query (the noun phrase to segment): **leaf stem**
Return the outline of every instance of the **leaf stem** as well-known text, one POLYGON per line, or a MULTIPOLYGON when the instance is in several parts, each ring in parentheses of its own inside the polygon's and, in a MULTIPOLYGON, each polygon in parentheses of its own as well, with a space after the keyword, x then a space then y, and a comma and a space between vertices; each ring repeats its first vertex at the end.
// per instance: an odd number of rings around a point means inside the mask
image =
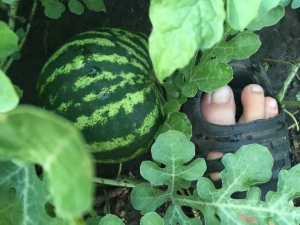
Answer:
POLYGON ((289 105, 300 106, 300 102, 290 101, 281 101, 281 103, 280 101, 281 105, 289 105))
POLYGON ((128 187, 132 188, 136 186, 135 184, 123 182, 124 181, 119 181, 110 179, 100 178, 94 177, 93 180, 93 182, 107 185, 116 186, 128 187))
POLYGON ((290 66, 294 66, 294 64, 287 62, 278 60, 268 59, 262 59, 263 61, 267 61, 280 63, 290 65, 290 66))
POLYGON ((290 112, 285 109, 284 108, 285 113, 286 113, 294 120, 297 130, 298 132, 299 130, 299 128, 298 123, 296 119, 290 112))
POLYGON ((88 211, 88 213, 92 216, 90 217, 94 217, 98 216, 98 215, 93 208, 90 208, 88 211))

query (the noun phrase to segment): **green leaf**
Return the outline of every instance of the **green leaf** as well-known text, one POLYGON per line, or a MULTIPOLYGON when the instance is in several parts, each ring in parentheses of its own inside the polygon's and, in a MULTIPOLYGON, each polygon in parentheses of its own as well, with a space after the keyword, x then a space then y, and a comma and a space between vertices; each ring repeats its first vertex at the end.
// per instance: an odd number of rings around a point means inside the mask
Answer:
POLYGON ((94 217, 90 217, 85 221, 86 223, 86 225, 98 225, 100 221, 103 217, 99 216, 92 216, 94 217))
POLYGON ((106 12, 106 8, 104 4, 103 0, 83 0, 83 2, 87 5, 88 9, 92 11, 101 12, 101 11, 106 12))
POLYGON ((164 221, 163 220, 158 214, 154 212, 149 212, 151 213, 148 213, 144 216, 142 217, 141 222, 140 224, 143 225, 164 225, 164 221))
POLYGON ((182 90, 184 95, 191 98, 195 96, 197 92, 197 82, 191 82, 187 84, 183 87, 183 89, 182 90))
POLYGON ((52 19, 57 19, 61 17, 61 12, 62 14, 65 10, 65 6, 62 3, 57 0, 42 0, 42 4, 45 8, 45 12, 44 10, 46 16, 52 19))
POLYGON ((216 56, 218 60, 219 60, 223 63, 227 63, 232 59, 243 59, 247 58, 253 54, 258 50, 261 45, 261 42, 259 38, 256 34, 249 32, 244 32, 237 35, 229 41, 227 43, 223 38, 222 41, 215 46, 213 54, 210 56, 216 56))
POLYGON ((256 17, 262 0, 248 0, 244 1, 238 0, 228 0, 227 3, 227 21, 230 25, 230 26, 236 30, 240 30, 241 31, 245 29, 248 24, 256 17))
MULTIPOLYGON (((183 164, 191 160, 195 154, 195 148, 193 144, 189 142, 185 135, 179 132, 173 131, 168 132, 160 135, 152 147, 151 151, 153 159, 158 162, 165 164, 166 168, 161 168, 154 163, 149 161, 144 161, 141 165, 141 175, 148 180, 154 185, 161 185, 166 184, 168 188, 165 192, 157 194, 155 193, 153 188, 145 184, 139 184, 131 191, 131 199, 133 207, 136 209, 142 210, 142 214, 149 212, 153 212, 157 207, 169 199, 179 199, 182 197, 177 194, 178 188, 186 188, 190 187, 191 183, 190 181, 200 178, 206 169, 205 163, 204 159, 197 159, 187 166, 183 166, 183 164)), ((176 209, 173 211, 172 216, 165 217, 165 224, 176 224, 177 221, 180 224, 196 224, 190 221, 196 221, 200 223, 199 218, 193 219, 188 218, 181 213, 177 213, 177 210, 181 211, 181 205, 174 202, 168 209, 167 214, 175 205, 176 209)))
POLYGON ((9 111, 13 109, 17 106, 19 102, 19 98, 15 90, 13 85, 8 77, 0 70, 0 113, 8 112, 9 111))
POLYGON ((71 0, 68 2, 68 6, 71 12, 76 14, 79 15, 83 14, 84 12, 84 7, 82 3, 77 0, 71 0))
POLYGON ((163 107, 166 114, 166 115, 170 115, 169 114, 178 110, 179 110, 180 106, 179 102, 176 100, 174 99, 169 102, 166 102, 163 107))
POLYGON ((292 0, 281 0, 279 3, 279 5, 283 6, 283 7, 287 6, 290 2, 292 0))
POLYGON ((14 0, 1 0, 3 3, 10 4, 14 2, 14 0))
POLYGON ((23 28, 19 28, 16 32, 17 37, 18 36, 20 42, 24 37, 25 33, 23 28))
POLYGON ((259 10, 263 12, 267 12, 279 5, 280 0, 262 0, 260 5, 259 10))
POLYGON ((14 88, 14 89, 16 93, 19 98, 19 99, 23 97, 23 90, 21 90, 18 86, 14 85, 13 84, 14 88))
POLYGON ((296 96, 297 100, 300 101, 300 91, 296 96))
POLYGON ((200 63, 196 66, 194 68, 192 72, 190 82, 198 83, 197 84, 199 89, 205 92, 211 92, 226 85, 228 83, 233 79, 233 72, 231 66, 224 64, 220 63, 220 61, 216 59, 213 59, 202 66, 202 69, 200 63))
POLYGON ((112 214, 108 214, 102 218, 99 224, 100 225, 124 225, 124 224, 121 219, 116 216, 112 214))
POLYGON ((18 37, 7 25, 7 24, 1 21, 0 22, 0 35, 1 39, 0 46, 0 58, 6 57, 18 49, 18 37))
POLYGON ((9 56, 15 60, 19 60, 21 57, 21 56, 20 52, 16 51, 17 52, 14 52, 9 56))
POLYGON ((285 15, 285 11, 284 7, 280 6, 277 6, 277 7, 265 13, 264 13, 261 11, 259 11, 257 16, 247 27, 247 29, 252 30, 259 30, 265 27, 271 26, 275 24, 285 15))
POLYGON ((73 124, 62 118, 54 114, 41 109, 30 106, 19 106, 16 109, 5 114, 0 114, 0 158, 3 160, 14 160, 14 162, 31 163, 38 164, 42 166, 49 180, 49 191, 53 198, 56 214, 65 218, 73 216, 77 216, 86 211, 91 207, 93 191, 93 185, 92 181, 93 173, 93 165, 91 159, 90 153, 87 151, 83 137, 73 124))
POLYGON ((292 9, 295 9, 300 7, 300 0, 293 0, 292 4, 291 5, 292 9))
POLYGON ((166 82, 163 82, 162 85, 164 88, 166 92, 166 97, 167 101, 169 101, 173 99, 177 99, 179 97, 179 93, 178 86, 177 88, 174 84, 166 82))
POLYGON ((175 1, 171 0, 152 0, 150 4, 150 19, 154 28, 149 38, 149 52, 154 68, 155 73, 160 83, 167 77, 171 75, 177 68, 184 68, 188 63, 198 49, 206 49, 211 47, 220 40, 223 32, 223 23, 225 18, 224 5, 223 0, 215 0, 213 3, 209 0, 194 0, 190 1, 182 0, 175 1))
POLYGON ((177 112, 176 111, 169 114, 165 122, 164 123, 157 132, 155 136, 156 136, 156 138, 161 134, 171 130, 176 131, 178 131, 184 133, 187 138, 190 139, 192 135, 192 126, 185 113, 177 112))
POLYGON ((14 188, 10 188, 2 197, 2 199, 0 196, 0 217, 1 225, 12 225, 12 218, 11 216, 14 204, 16 197, 16 191, 14 188))

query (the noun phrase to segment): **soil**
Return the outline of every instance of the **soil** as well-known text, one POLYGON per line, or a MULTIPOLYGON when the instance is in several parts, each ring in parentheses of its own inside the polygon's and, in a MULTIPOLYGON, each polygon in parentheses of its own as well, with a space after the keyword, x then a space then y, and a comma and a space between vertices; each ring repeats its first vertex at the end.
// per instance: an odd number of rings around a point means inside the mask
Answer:
MULTIPOLYGON (((85 8, 85 13, 79 16, 71 13, 67 7, 61 18, 56 20, 50 19, 44 15, 41 3, 39 3, 35 17, 32 20, 32 27, 25 44, 21 52, 22 56, 20 60, 14 62, 7 73, 14 84, 19 86, 24 92, 23 96, 20 103, 24 104, 37 105, 36 86, 38 76, 44 64, 56 48, 69 38, 79 33, 103 26, 116 27, 121 27, 143 32, 147 35, 150 35, 151 29, 151 23, 148 16, 149 10, 150 0, 111 0, 105 2, 106 8, 106 12, 96 13, 85 8)), ((286 6, 286 15, 278 24, 261 30, 257 32, 263 44, 256 54, 252 56, 260 61, 265 58, 285 61, 290 62, 299 57, 300 47, 300 10, 294 10, 286 6)), ((132 225, 139 224, 141 216, 140 211, 134 210, 130 203, 130 189, 126 188, 112 187, 98 185, 96 193, 95 206, 94 208, 99 215, 104 215, 103 209, 106 202, 109 207, 109 212, 113 213, 125 219, 126 224, 132 225)), ((291 69, 289 66, 280 63, 270 62, 267 74, 276 93, 279 92, 291 69)), ((141 176, 139 173, 139 167, 142 161, 152 159, 149 152, 129 162, 123 163, 122 174, 142 180, 141 176)), ((299 133, 295 128, 290 128, 291 152, 291 157, 293 165, 298 164, 300 159, 299 144, 300 140, 299 133)), ((97 176, 105 178, 114 178, 118 170, 118 165, 97 165, 97 176)), ((32 5, 32 0, 23 0, 18 15, 23 16, 26 21, 25 23, 18 22, 17 27, 25 27, 32 5)), ((285 100, 290 101, 296 101, 295 95, 300 91, 300 81, 295 77, 286 94, 285 100)), ((297 107, 285 107, 299 120, 300 114, 297 107)), ((165 211, 165 206, 161 206, 157 211, 162 215, 165 211)), ((0 20, 6 20, 5 15, 0 10, 0 20)), ((293 120, 287 116, 287 123, 292 126, 293 120)))

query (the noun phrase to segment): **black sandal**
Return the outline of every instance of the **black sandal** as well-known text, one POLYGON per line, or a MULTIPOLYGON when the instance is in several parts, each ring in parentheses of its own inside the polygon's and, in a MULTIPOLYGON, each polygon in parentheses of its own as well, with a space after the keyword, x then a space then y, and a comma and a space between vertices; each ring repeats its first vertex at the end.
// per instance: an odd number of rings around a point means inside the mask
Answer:
MULTIPOLYGON (((291 169, 291 162, 289 156, 290 145, 288 137, 288 130, 285 121, 285 114, 282 107, 278 102, 279 110, 279 115, 273 118, 256 120, 248 123, 233 125, 218 125, 207 122, 202 116, 200 110, 200 106, 202 91, 199 90, 194 98, 189 98, 182 107, 181 111, 187 115, 192 125, 192 136, 191 140, 195 145, 197 154, 201 157, 206 159, 207 153, 213 151, 220 151, 224 153, 234 153, 244 145, 255 143, 261 144, 269 149, 274 159, 274 164, 272 170, 272 178, 268 183, 256 185, 262 190, 261 200, 264 200, 267 192, 271 190, 276 191, 277 187, 278 174, 281 169, 291 169)), ((229 63, 233 67, 234 79, 228 84, 233 90, 237 108, 236 115, 236 119, 242 115, 243 109, 241 101, 241 93, 244 87, 249 84, 259 84, 264 90, 265 95, 276 99, 264 69, 258 63, 247 60, 236 60, 229 63)), ((220 159, 214 160, 206 160, 207 168, 205 176, 213 172, 219 172, 225 168, 220 159)), ((239 198, 246 198, 246 192, 238 193, 232 197, 239 198)), ((217 188, 221 186, 221 181, 214 183, 217 188)))

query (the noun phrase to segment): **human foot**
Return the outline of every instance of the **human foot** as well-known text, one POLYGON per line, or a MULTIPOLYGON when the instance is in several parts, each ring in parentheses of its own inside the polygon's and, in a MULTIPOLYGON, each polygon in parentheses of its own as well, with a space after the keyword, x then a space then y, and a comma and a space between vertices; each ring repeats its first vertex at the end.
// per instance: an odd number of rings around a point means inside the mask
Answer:
MULTIPOLYGON (((236 123, 235 117, 236 107, 233 93, 230 87, 228 86, 223 87, 217 90, 212 93, 205 93, 203 97, 200 105, 201 113, 204 119, 209 122, 214 124, 223 125, 230 125, 238 123, 246 123, 254 120, 263 119, 267 119, 278 115, 278 110, 277 101, 270 97, 265 97, 262 87, 256 84, 250 84, 244 88, 241 95, 241 99, 243 106, 243 113, 240 119, 236 123)), ((210 160, 221 158, 224 154, 221 152, 209 152, 207 155, 207 159, 210 160)), ((211 173, 210 178, 214 181, 220 180, 220 173, 211 173)))

